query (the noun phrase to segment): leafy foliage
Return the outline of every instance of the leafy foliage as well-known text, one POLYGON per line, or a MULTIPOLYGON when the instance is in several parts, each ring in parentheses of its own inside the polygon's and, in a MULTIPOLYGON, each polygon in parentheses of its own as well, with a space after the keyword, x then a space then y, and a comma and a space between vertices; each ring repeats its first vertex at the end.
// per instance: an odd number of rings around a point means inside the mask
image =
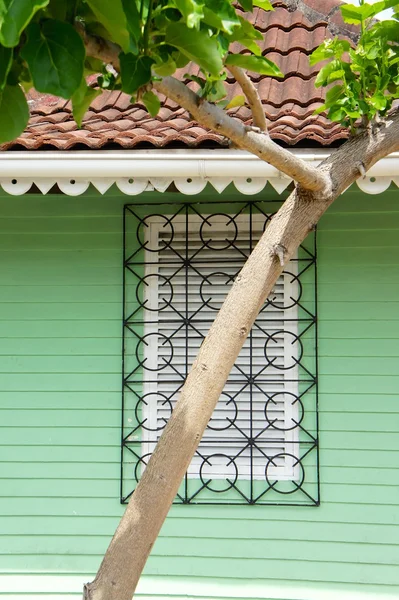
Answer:
MULTIPOLYGON (((226 95, 223 83, 226 77, 226 66, 233 64, 275 77, 283 76, 273 62, 262 56, 257 41, 263 37, 249 22, 242 17, 230 0, 4 0, 0 0, 0 94, 4 89, 1 106, 6 107, 9 97, 18 98, 19 115, 15 120, 2 119, 0 143, 19 135, 25 125, 27 105, 19 86, 27 91, 32 85, 39 91, 72 100, 73 114, 79 126, 90 103, 102 89, 120 89, 141 100, 151 115, 156 115, 160 107, 159 99, 151 90, 151 82, 154 78, 172 75, 191 61, 200 67, 200 75, 196 78, 201 96, 215 102, 221 102, 226 95), (120 48, 120 73, 108 68, 95 57, 87 56, 81 37, 82 32, 102 38, 120 48), (247 49, 245 54, 235 55, 229 51, 233 42, 238 42, 247 49), (94 73, 98 75, 96 88, 87 85, 85 77, 94 73)), ((243 10, 251 11, 255 5, 266 10, 273 10, 270 0, 241 0, 243 10)), ((223 102, 222 106, 234 107, 242 104, 242 97, 223 102)))
POLYGON ((71 25, 54 19, 47 19, 40 23, 32 22, 27 29, 27 40, 22 50, 21 55, 26 61, 31 74, 34 86, 38 91, 63 97, 67 99, 71 97, 78 88, 82 80, 83 75, 85 52, 82 39, 71 25))
POLYGON ((354 130, 356 122, 361 122, 363 126, 384 116, 392 107, 393 101, 399 97, 399 15, 397 11, 391 20, 379 21, 373 19, 381 12, 390 8, 399 8, 399 0, 382 0, 372 5, 360 0, 360 6, 342 5, 341 10, 343 20, 349 24, 358 26, 360 35, 358 44, 353 48, 347 40, 327 39, 314 51, 310 58, 311 65, 327 60, 327 64, 321 68, 316 80, 316 85, 325 87, 335 84, 327 90, 325 104, 315 111, 319 113, 326 110, 330 119, 354 130))
MULTIPOLYGON (((243 105, 243 96, 227 100, 224 83, 228 67, 233 65, 271 77, 283 77, 275 64, 262 54, 258 42, 263 37, 230 0, 101 0, 0 0, 0 87, 2 114, 0 132, 0 142, 8 141, 19 134, 25 126, 28 107, 21 86, 26 92, 33 84, 37 90, 72 100, 74 118, 80 126, 87 108, 101 89, 120 89, 132 95, 132 101, 140 99, 151 115, 156 115, 160 107, 159 98, 150 90, 153 79, 177 73, 191 61, 199 67, 199 73, 185 75, 198 85, 198 95, 227 109, 243 105), (96 56, 89 56, 81 39, 82 32, 102 38, 109 44, 116 44, 120 51, 118 72, 101 63, 96 56), (87 85, 86 76, 97 74, 97 86, 87 85), (237 54, 231 46, 237 41, 244 50, 237 54), (13 111, 10 99, 16 100, 13 111)), ((341 12, 348 23, 358 25, 361 31, 360 43, 353 49, 346 40, 327 40, 311 55, 312 64, 327 60, 317 78, 317 86, 329 86, 325 105, 320 110, 327 110, 330 118, 352 127, 359 118, 369 121, 387 113, 398 96, 399 74, 399 0, 382 0, 373 5, 360 0, 360 6, 344 5, 341 12), (373 19, 381 10, 398 7, 392 20, 376 23, 373 19)), ((266 10, 273 10, 270 0, 238 0, 243 11, 252 11, 256 6, 266 10)))

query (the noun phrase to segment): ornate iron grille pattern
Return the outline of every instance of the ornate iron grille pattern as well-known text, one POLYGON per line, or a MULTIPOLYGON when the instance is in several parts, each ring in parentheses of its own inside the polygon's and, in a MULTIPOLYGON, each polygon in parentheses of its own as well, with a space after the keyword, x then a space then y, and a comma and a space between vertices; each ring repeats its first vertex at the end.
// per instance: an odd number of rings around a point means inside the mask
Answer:
MULTIPOLYGON (((126 502, 132 493, 163 430, 198 349, 217 313, 229 286, 239 272, 278 205, 270 202, 230 202, 214 204, 177 204, 126 205, 124 213, 123 382, 122 422, 121 502, 126 502)), ((290 262, 261 311, 232 371, 217 407, 176 498, 176 503, 215 504, 274 504, 319 505, 319 487, 317 391, 317 357, 316 236, 314 232, 302 245, 296 258, 290 262)))

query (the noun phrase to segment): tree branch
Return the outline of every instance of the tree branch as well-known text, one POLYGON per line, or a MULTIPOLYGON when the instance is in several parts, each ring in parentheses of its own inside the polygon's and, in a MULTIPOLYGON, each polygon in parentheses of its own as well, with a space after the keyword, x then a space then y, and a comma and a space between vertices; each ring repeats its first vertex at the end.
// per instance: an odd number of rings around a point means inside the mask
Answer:
POLYGON ((239 84, 246 98, 251 110, 253 118, 253 124, 262 131, 267 132, 267 124, 266 119, 261 101, 256 88, 251 80, 241 68, 234 65, 229 65, 227 68, 239 84))
MULTIPOLYGON (((327 174, 319 169, 311 166, 274 142, 266 134, 247 127, 240 121, 231 117, 219 107, 202 99, 181 82, 171 76, 152 82, 155 89, 176 102, 192 114, 196 121, 201 125, 223 135, 232 141, 240 148, 248 151, 257 156, 291 178, 298 183, 305 189, 315 192, 329 193, 331 183, 327 174)), ((99 59, 106 63, 111 63, 116 70, 120 69, 119 58, 120 48, 114 44, 95 36, 90 36, 78 25, 77 29, 83 39, 88 55, 99 59)))
POLYGON ((88 35, 84 26, 80 21, 75 21, 74 27, 82 38, 86 49, 86 55, 98 59, 107 64, 111 64, 116 71, 120 72, 120 66, 119 55, 122 49, 116 44, 98 36, 88 35))
POLYGON ((396 113, 376 135, 365 132, 342 145, 323 165, 332 181, 332 189, 327 197, 312 193, 298 186, 275 215, 235 280, 225 301, 201 346, 169 420, 130 501, 125 513, 105 555, 95 580, 85 587, 85 600, 131 600, 146 561, 190 462, 201 439, 237 356, 260 310, 288 261, 328 208, 341 193, 360 176, 359 161, 368 169, 382 157, 399 148, 399 113, 396 113))
POLYGON ((191 113, 195 120, 203 126, 222 134, 233 142, 240 148, 248 151, 270 164, 296 181, 305 189, 315 192, 329 193, 331 183, 327 174, 318 168, 317 169, 309 165, 303 160, 297 157, 271 140, 269 136, 247 127, 240 121, 231 117, 227 113, 217 106, 201 99, 183 83, 172 77, 166 77, 161 80, 153 82, 154 88, 161 93, 170 98, 191 113))
POLYGON ((199 123, 222 133, 234 141, 239 147, 249 150, 301 182, 273 218, 236 279, 201 348, 183 387, 175 407, 105 555, 95 580, 85 587, 85 598, 92 600, 131 600, 143 568, 183 477, 201 439, 232 367, 258 313, 274 286, 285 265, 331 204, 361 175, 360 164, 366 171, 380 159, 399 148, 399 112, 394 113, 374 131, 366 131, 344 143, 317 170, 308 168, 288 152, 270 141, 267 135, 250 131, 215 106, 201 100, 183 84, 172 78, 166 78, 153 84, 155 88, 189 110, 199 123))

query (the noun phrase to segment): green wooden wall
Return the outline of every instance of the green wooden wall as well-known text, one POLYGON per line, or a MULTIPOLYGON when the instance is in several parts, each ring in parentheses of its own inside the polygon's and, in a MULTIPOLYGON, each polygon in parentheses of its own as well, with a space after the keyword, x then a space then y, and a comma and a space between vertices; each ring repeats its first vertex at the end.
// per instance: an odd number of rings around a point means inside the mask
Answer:
MULTIPOLYGON (((319 319, 321 459, 321 507, 173 506, 146 568, 140 592, 143 597, 252 598, 299 600, 370 597, 399 596, 399 196, 396 189, 379 196, 365 196, 356 187, 335 204, 321 222, 319 233, 319 319)), ((81 583, 95 572, 122 511, 119 499, 122 206, 128 199, 113 189, 104 198, 93 190, 82 197, 48 196, 0 197, 0 571, 0 597, 18 599, 34 593, 50 599, 80 596, 81 583)), ((224 198, 238 199, 237 193, 229 189, 224 198)), ((208 198, 220 196, 208 189, 208 198)), ((144 200, 157 199, 149 194, 144 200)))

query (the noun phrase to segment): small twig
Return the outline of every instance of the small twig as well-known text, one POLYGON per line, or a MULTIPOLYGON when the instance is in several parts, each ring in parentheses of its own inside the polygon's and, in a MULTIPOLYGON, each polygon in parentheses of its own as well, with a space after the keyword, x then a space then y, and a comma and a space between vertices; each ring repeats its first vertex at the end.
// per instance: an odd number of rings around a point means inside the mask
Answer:
POLYGON ((276 244, 273 248, 273 255, 277 256, 280 262, 280 266, 284 266, 285 262, 285 255, 287 251, 287 250, 284 246, 280 244, 276 244))
POLYGON ((100 37, 87 34, 82 23, 78 21, 75 21, 75 28, 83 40, 86 50, 86 55, 95 58, 99 59, 106 64, 110 64, 118 73, 120 70, 119 53, 121 52, 121 48, 117 45, 100 37))
POLYGON ((254 125, 264 132, 267 132, 267 124, 262 104, 257 91, 253 83, 242 68, 232 65, 227 65, 228 69, 239 84, 247 100, 252 112, 253 120, 254 125))
POLYGON ((366 177, 366 170, 364 165, 363 162, 359 162, 357 165, 358 170, 360 173, 363 179, 367 178, 366 177))

